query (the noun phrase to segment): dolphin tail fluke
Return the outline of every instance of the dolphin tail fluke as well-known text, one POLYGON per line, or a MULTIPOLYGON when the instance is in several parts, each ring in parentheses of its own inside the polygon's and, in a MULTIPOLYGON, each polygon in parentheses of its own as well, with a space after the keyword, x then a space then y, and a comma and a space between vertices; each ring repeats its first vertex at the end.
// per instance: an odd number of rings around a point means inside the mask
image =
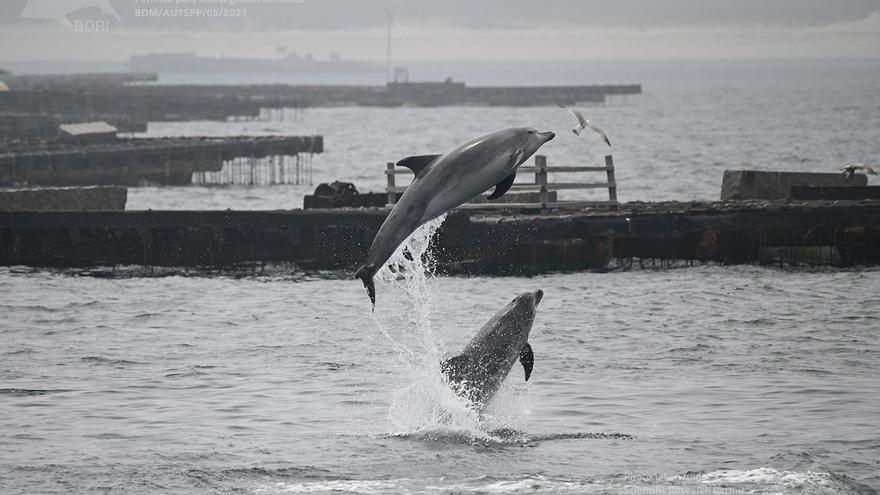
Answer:
POLYGON ((373 309, 375 309, 375 286, 373 280, 373 276, 375 273, 375 268, 371 265, 364 265, 356 272, 355 277, 361 279, 371 301, 373 309))

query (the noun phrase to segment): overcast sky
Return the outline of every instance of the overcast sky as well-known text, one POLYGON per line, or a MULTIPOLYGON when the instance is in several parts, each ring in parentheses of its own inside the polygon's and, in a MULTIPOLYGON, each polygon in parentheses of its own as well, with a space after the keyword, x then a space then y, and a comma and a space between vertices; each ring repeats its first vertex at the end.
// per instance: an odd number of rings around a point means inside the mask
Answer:
POLYGON ((207 55, 217 54, 268 57, 277 56, 282 49, 324 57, 335 51, 347 58, 377 60, 384 59, 385 11, 392 13, 394 21, 394 53, 396 59, 574 59, 836 57, 880 57, 880 0, 383 0, 0 0, 0 60, 124 60, 132 53, 194 51, 207 55), (97 20, 109 21, 109 32, 89 33, 56 21, 66 14, 69 22, 97 20), (234 8, 223 17, 181 17, 181 9, 234 8))

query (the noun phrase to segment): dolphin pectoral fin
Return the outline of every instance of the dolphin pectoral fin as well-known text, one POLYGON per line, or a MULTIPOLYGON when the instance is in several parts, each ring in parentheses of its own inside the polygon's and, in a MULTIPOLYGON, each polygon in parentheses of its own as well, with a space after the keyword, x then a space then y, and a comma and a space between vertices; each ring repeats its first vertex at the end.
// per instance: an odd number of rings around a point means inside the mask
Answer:
POLYGON ((516 177, 516 172, 513 172, 502 181, 497 184, 495 189, 493 193, 488 197, 489 200, 493 200, 500 197, 510 189, 516 177))
POLYGON ((523 366, 525 371, 525 380, 528 381, 532 372, 534 360, 534 357, 532 349, 529 343, 526 343, 521 351, 519 359, 523 366))
POLYGON ((461 355, 455 356, 441 363, 441 370, 443 374, 447 376, 448 380, 452 382, 460 382, 469 361, 469 357, 463 354, 461 355))
POLYGON ((413 171, 415 177, 418 177, 423 171, 427 169, 432 162, 437 159, 440 155, 419 155, 415 156, 410 156, 400 160, 396 164, 396 166, 406 167, 413 171))

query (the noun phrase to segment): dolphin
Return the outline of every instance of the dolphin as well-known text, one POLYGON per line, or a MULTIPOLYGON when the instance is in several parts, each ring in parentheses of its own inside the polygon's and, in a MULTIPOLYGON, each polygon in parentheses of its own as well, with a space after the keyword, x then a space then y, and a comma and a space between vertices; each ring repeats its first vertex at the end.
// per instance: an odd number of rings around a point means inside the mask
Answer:
POLYGON ((556 136, 553 132, 540 132, 533 128, 518 127, 501 129, 462 144, 442 155, 423 155, 407 157, 397 162, 397 166, 410 168, 415 175, 414 180, 397 202, 377 233, 369 249, 366 263, 354 275, 362 280, 372 303, 375 308, 375 290, 373 278, 404 240, 421 225, 476 197, 494 185, 495 189, 488 199, 496 199, 509 190, 515 179, 518 167, 544 144, 556 136))
POLYGON ((533 323, 537 306, 543 296, 543 290, 532 292, 525 292, 516 297, 486 323, 460 354, 441 363, 441 369, 454 389, 472 403, 481 408, 495 395, 508 375, 518 358, 525 369, 525 381, 529 380, 533 368, 534 358, 533 352, 528 340, 533 323))

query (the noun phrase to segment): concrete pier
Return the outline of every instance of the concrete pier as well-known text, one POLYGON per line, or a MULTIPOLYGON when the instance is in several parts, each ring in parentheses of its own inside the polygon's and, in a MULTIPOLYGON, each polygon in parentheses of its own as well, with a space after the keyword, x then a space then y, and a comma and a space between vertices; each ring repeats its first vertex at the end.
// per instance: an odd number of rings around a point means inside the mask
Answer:
POLYGON ((107 115, 124 115, 135 121, 224 120, 231 118, 259 118, 264 109, 298 108, 349 105, 390 107, 405 106, 473 105, 480 106, 532 106, 604 102, 608 95, 641 94, 641 84, 618 85, 546 86, 522 87, 471 87, 459 82, 447 81, 435 83, 390 83, 384 86, 298 85, 113 85, 77 91, 65 90, 63 86, 52 86, 42 90, 31 90, 0 92, 0 113, 59 115, 69 121, 69 116, 107 115))
POLYGON ((234 116, 257 118, 265 105, 257 101, 245 101, 230 97, 213 97, 202 94, 191 96, 169 92, 164 92, 153 96, 123 87, 115 91, 109 90, 93 93, 78 93, 31 91, 20 91, 0 92, 0 113, 42 114, 58 116, 65 121, 82 120, 82 116, 103 115, 121 115, 135 121, 225 120, 234 116))
MULTIPOLYGON (((880 263, 880 201, 814 201, 794 202, 745 201, 706 203, 628 203, 613 211, 560 212, 542 215, 492 215, 461 211, 450 214, 435 239, 439 271, 449 273, 490 274, 531 274, 562 270, 598 270, 641 263, 695 262, 852 265, 880 263)), ((389 210, 382 208, 273 211, 136 211, 114 212, 0 212, 0 265, 75 267, 127 265, 256 269, 267 264, 290 264, 299 269, 355 269, 364 259, 370 243, 389 210)))
POLYGON ((739 200, 758 199, 775 200, 792 198, 792 188, 807 187, 836 187, 865 186, 868 178, 864 175, 857 175, 847 178, 841 173, 776 172, 772 171, 738 170, 726 170, 723 175, 721 193, 721 200, 739 200))
POLYGON ((115 186, 101 186, 99 187, 65 188, 51 188, 8 190, 0 190, 0 211, 124 211, 127 200, 127 188, 115 186))
POLYGON ((252 159, 281 156, 309 155, 323 152, 323 138, 319 136, 281 136, 272 137, 120 139, 107 143, 69 144, 59 140, 34 142, 6 143, 0 157, 0 187, 107 185, 137 186, 146 183, 177 185, 193 183, 193 172, 221 171, 224 161, 245 157, 252 159))
POLYGON ((148 124, 146 120, 137 121, 126 116, 93 114, 89 115, 68 115, 62 116, 58 115, 27 113, 0 113, 0 141, 18 139, 50 139, 58 137, 60 126, 67 123, 92 121, 93 120, 104 121, 116 127, 118 131, 123 133, 146 132, 148 124))
POLYGON ((31 75, 27 74, 19 75, 4 75, 0 72, 3 81, 11 91, 39 91, 70 92, 74 93, 89 91, 93 92, 120 87, 134 83, 153 83, 158 81, 158 74, 153 72, 98 72, 94 73, 46 74, 31 75))

